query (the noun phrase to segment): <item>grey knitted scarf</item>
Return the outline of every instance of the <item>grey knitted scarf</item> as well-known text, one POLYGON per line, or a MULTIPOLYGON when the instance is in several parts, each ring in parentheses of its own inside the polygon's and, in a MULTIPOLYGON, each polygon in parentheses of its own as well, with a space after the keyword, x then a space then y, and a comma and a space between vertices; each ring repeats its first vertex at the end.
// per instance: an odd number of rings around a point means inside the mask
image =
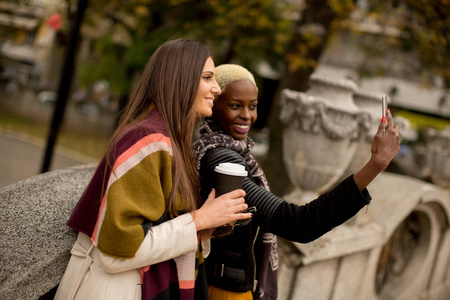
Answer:
POLYGON ((200 137, 193 145, 194 156, 197 161, 198 169, 200 169, 200 161, 207 151, 219 147, 225 147, 233 150, 243 156, 250 170, 256 184, 269 191, 270 189, 266 178, 262 169, 254 157, 250 154, 250 150, 254 147, 254 142, 249 136, 241 140, 237 140, 225 133, 221 127, 215 122, 213 118, 204 118, 200 127, 200 137))

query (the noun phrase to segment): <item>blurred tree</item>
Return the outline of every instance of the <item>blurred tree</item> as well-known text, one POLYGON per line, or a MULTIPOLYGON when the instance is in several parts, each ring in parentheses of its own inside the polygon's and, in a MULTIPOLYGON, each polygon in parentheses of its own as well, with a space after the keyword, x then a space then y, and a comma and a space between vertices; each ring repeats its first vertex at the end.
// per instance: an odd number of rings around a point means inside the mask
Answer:
POLYGON ((298 20, 294 20, 291 39, 288 45, 284 58, 285 68, 276 92, 268 124, 270 130, 269 149, 269 154, 262 164, 265 170, 273 192, 278 195, 286 195, 288 191, 292 187, 285 179, 287 175, 283 161, 282 150, 282 145, 283 129, 279 122, 280 108, 280 94, 281 90, 286 88, 301 91, 306 91, 309 86, 309 77, 316 67, 320 56, 324 49, 330 36, 337 28, 340 20, 345 19, 354 8, 354 4, 352 0, 305 0, 303 5, 300 9, 299 15, 301 16, 298 20))
POLYGON ((206 24, 202 25, 204 28, 203 33, 212 43, 212 49, 218 64, 223 63, 237 62, 242 64, 251 69, 263 60, 271 65, 275 68, 279 68, 279 63, 285 52, 285 48, 290 37, 291 33, 290 27, 291 21, 283 17, 286 10, 290 10, 292 6, 288 1, 258 0, 245 1, 245 4, 238 0, 221 1, 213 0, 208 1, 211 18, 206 24))
POLYGON ((240 1, 232 0, 227 1, 207 0, 196 1, 192 0, 140 0, 126 1, 108 0, 94 3, 90 6, 88 14, 88 25, 95 30, 106 20, 108 26, 93 45, 93 55, 81 65, 80 82, 84 87, 91 85, 97 80, 102 78, 108 80, 114 93, 122 96, 122 100, 126 100, 134 75, 143 69, 148 59, 157 47, 168 39, 180 37, 205 40, 212 50, 217 64, 233 61, 241 63, 251 68, 260 61, 264 60, 275 65, 281 58, 290 33, 289 26, 290 22, 279 17, 280 12, 287 7, 282 5, 283 1, 265 0, 261 1, 251 0, 244 4, 240 1))
POLYGON ((419 71, 424 75, 423 79, 429 82, 429 78, 439 76, 443 78, 446 89, 450 90, 450 1, 446 0, 399 0, 386 2, 378 0, 370 0, 367 16, 378 21, 379 23, 392 26, 399 30, 401 34, 395 42, 401 44, 403 50, 407 52, 412 52, 416 54, 422 67, 419 71))

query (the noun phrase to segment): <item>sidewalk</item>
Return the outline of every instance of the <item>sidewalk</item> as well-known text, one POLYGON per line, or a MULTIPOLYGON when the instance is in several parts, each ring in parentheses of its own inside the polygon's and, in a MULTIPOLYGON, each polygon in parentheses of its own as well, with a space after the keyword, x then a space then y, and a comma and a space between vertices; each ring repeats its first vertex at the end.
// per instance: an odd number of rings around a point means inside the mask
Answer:
MULTIPOLYGON (((18 133, 0 131, 0 188, 39 174, 43 160, 46 145, 45 141, 19 135, 18 133)), ((53 155, 50 170, 54 170, 61 169, 82 164, 88 164, 95 163, 95 160, 89 157, 63 149, 57 147, 53 155)))

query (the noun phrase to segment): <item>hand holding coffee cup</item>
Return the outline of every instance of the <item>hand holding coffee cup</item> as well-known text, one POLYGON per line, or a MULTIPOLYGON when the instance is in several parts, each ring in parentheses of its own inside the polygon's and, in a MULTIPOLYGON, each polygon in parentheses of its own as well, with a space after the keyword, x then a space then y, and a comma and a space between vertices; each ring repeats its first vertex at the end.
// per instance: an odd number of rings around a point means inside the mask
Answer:
MULTIPOLYGON (((215 183, 216 197, 232 191, 237 189, 241 189, 244 181, 248 173, 243 165, 232 163, 222 163, 215 167, 215 183)), ((224 238, 229 235, 232 234, 236 226, 243 226, 247 225, 251 222, 251 218, 247 219, 239 220, 229 225, 219 227, 213 231, 210 238, 224 238)), ((252 213, 252 216, 256 211, 256 207, 251 207, 241 212, 244 213, 252 213)))
POLYGON ((224 194, 232 191, 237 189, 241 189, 244 181, 248 174, 243 165, 232 163, 222 163, 214 168, 215 174, 215 182, 216 198, 224 194))

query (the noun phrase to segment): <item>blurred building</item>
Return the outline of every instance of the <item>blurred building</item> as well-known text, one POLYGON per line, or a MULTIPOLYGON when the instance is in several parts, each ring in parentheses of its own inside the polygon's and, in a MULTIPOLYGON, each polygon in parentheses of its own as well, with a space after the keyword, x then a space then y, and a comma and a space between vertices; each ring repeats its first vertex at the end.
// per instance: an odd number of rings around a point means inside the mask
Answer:
POLYGON ((51 69, 60 64, 55 62, 55 57, 52 53, 57 32, 62 22, 60 13, 63 9, 64 1, 58 0, 33 0, 26 2, 20 2, 0 1, 0 78, 8 92, 15 92, 22 86, 26 86, 38 89, 45 89, 52 85, 55 73, 51 69))
POLYGON ((386 93, 390 96, 391 106, 440 117, 450 118, 450 90, 446 90, 443 79, 430 73, 420 65, 419 59, 415 53, 402 51, 399 45, 394 45, 392 41, 401 38, 401 32, 396 28, 390 25, 391 21, 367 18, 364 6, 367 1, 359 1, 359 7, 343 25, 333 38, 322 55, 316 72, 330 73, 353 79, 364 89, 386 93), (424 76, 427 76, 427 84, 424 83, 424 76))

